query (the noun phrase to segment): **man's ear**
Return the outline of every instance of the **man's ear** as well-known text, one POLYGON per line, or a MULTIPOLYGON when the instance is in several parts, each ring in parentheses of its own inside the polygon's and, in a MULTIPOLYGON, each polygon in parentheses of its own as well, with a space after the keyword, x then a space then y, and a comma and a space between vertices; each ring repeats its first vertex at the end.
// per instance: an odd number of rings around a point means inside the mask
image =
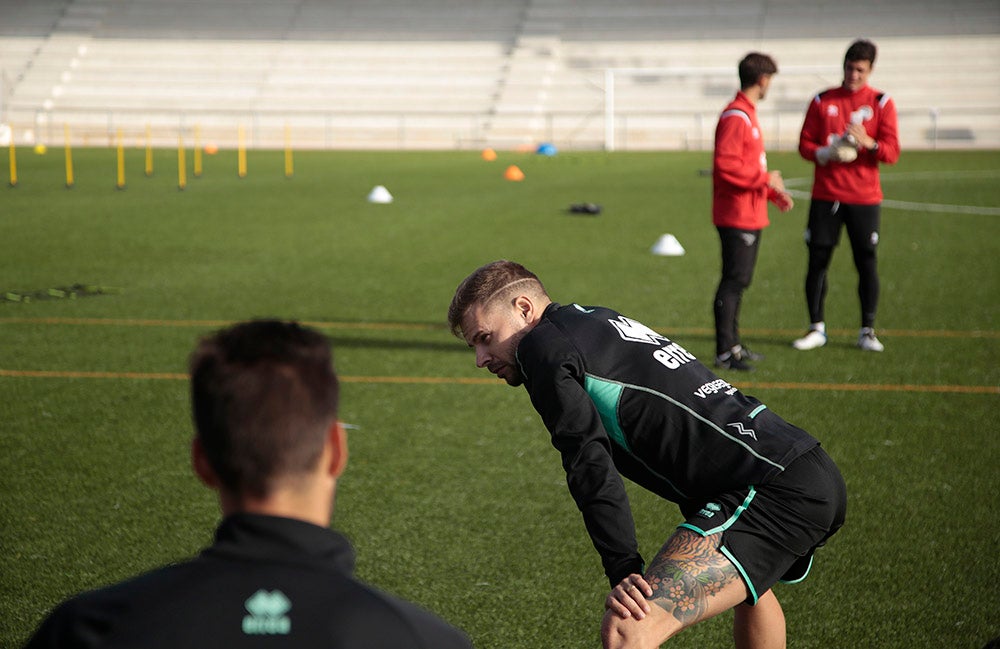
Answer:
POLYGON ((335 478, 339 477, 346 468, 348 457, 347 433, 343 423, 338 420, 332 424, 328 433, 328 440, 331 450, 329 465, 328 469, 330 474, 335 478))
POLYGON ((537 315, 534 303, 529 296, 521 295, 514 299, 514 306, 518 314, 529 323, 532 323, 537 317, 537 315))
POLYGON ((198 437, 193 437, 191 445, 191 452, 192 466, 195 473, 203 484, 210 488, 215 490, 219 489, 220 482, 207 457, 203 447, 198 437))

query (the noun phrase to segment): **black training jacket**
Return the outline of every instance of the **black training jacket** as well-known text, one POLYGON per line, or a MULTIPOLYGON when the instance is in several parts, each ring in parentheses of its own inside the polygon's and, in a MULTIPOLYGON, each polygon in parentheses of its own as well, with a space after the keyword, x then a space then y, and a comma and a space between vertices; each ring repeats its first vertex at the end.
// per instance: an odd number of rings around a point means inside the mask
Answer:
POLYGON ((472 649, 465 635, 421 608, 377 590, 353 578, 354 553, 347 539, 334 531, 299 520, 238 513, 224 520, 217 531, 215 543, 189 562, 168 566, 116 585, 76 596, 59 606, 40 626, 27 648, 88 648, 173 649, 262 647, 400 649, 472 649))
POLYGON ((532 402, 550 433, 553 446, 560 452, 568 484, 612 586, 631 573, 641 573, 643 565, 637 546, 633 519, 620 475, 663 497, 681 505, 682 511, 724 491, 766 483, 800 455, 819 444, 815 438, 772 413, 756 399, 746 395, 710 371, 682 347, 640 323, 607 308, 552 304, 547 307, 541 320, 519 343, 516 357, 532 402))

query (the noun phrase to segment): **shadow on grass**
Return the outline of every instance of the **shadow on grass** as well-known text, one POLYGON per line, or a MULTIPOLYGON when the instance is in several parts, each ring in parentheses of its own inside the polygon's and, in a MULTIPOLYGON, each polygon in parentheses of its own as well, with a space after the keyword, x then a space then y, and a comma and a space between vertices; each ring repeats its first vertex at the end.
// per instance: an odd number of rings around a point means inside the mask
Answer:
POLYGON ((422 351, 443 352, 452 352, 464 354, 470 354, 469 348, 458 340, 443 342, 380 338, 355 338, 330 335, 329 338, 335 350, 339 348, 362 349, 376 349, 422 351))

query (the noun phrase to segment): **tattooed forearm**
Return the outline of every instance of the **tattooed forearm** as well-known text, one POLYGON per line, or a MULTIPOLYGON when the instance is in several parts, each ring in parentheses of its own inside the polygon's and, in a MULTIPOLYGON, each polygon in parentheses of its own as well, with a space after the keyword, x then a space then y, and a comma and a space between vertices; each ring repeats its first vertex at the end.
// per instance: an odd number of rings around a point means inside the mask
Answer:
POLYGON ((686 625, 704 617, 707 606, 707 599, 722 590, 725 585, 740 579, 736 569, 728 559, 716 549, 716 539, 702 537, 688 530, 679 530, 667 542, 654 559, 644 577, 654 591, 649 599, 686 625))

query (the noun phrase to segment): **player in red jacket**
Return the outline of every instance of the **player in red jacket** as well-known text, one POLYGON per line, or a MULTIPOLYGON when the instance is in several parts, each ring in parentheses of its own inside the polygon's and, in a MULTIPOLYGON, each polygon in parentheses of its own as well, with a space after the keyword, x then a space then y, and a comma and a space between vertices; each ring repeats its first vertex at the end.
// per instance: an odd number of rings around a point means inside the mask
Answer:
POLYGON ((809 254, 805 291, 811 325, 806 335, 792 342, 797 350, 810 350, 826 344, 824 301, 828 285, 827 272, 842 226, 846 227, 859 277, 858 290, 861 308, 861 326, 857 345, 863 350, 881 352, 883 348, 874 331, 879 291, 876 250, 879 243, 881 191, 878 163, 894 164, 900 155, 896 107, 889 95, 867 85, 876 57, 876 46, 868 40, 858 40, 848 48, 844 61, 843 85, 819 93, 808 107, 800 135, 799 152, 803 158, 816 163, 806 237, 809 254))
POLYGON ((716 131, 713 164, 713 222, 719 232, 722 255, 722 275, 714 299, 714 312, 716 332, 716 367, 735 370, 751 370, 746 360, 758 360, 762 357, 742 345, 738 328, 738 315, 743 291, 750 285, 757 257, 762 229, 768 225, 767 203, 771 199, 783 212, 792 209, 793 201, 785 191, 780 171, 768 171, 762 135, 756 113, 756 103, 765 97, 773 75, 777 73, 777 66, 772 57, 754 51, 743 58, 738 67, 741 88, 720 116, 716 131))

